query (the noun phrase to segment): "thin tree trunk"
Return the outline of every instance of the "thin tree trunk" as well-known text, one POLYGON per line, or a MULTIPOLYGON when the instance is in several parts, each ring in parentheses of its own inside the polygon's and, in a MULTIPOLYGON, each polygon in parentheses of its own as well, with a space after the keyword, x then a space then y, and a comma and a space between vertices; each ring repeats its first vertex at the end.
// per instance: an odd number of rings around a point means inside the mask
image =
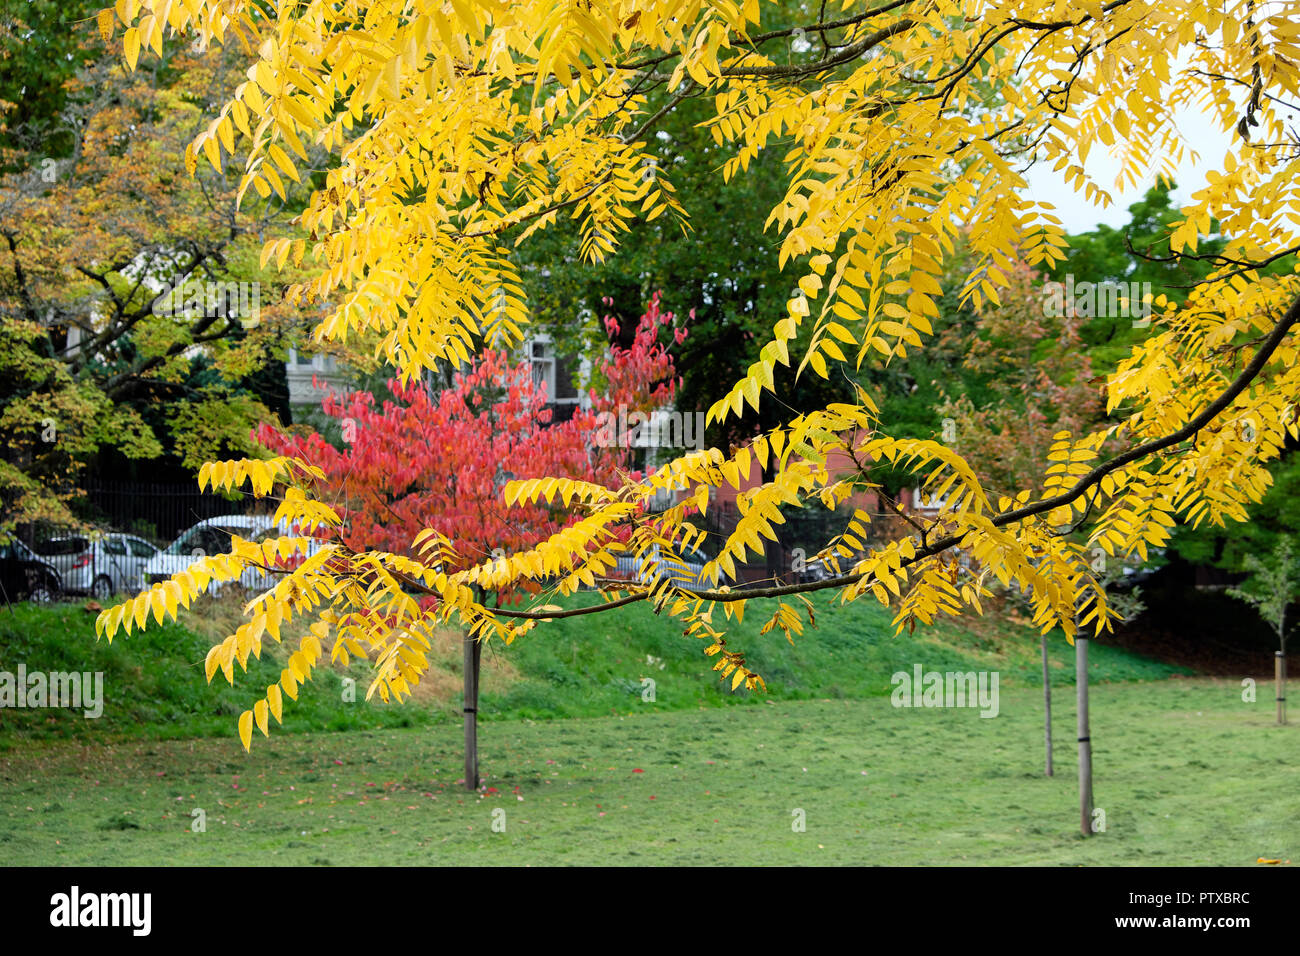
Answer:
POLYGON ((464 786, 468 791, 476 791, 479 784, 476 722, 481 652, 481 644, 467 633, 464 642, 464 694, 465 768, 464 786))
MULTIPOLYGON (((1286 724, 1285 686, 1286 682, 1286 638, 1287 632, 1286 615, 1287 609, 1285 603, 1282 608, 1278 628, 1279 650, 1275 656, 1275 692, 1277 715, 1277 724, 1282 725, 1286 724)), ((1288 594, 1290 591, 1290 586, 1288 581, 1288 594)))
POLYGON ((1053 757, 1051 711, 1051 691, 1049 673, 1049 662, 1047 637, 1045 633, 1040 636, 1044 692, 1045 716, 1044 730, 1045 736, 1045 775, 1049 777, 1053 776, 1053 757))
POLYGON ((1275 691, 1277 724, 1282 725, 1287 724, 1286 715, 1286 657, 1284 651, 1276 651, 1275 656, 1275 691))
POLYGON ((1076 656, 1078 764, 1081 831, 1085 837, 1092 834, 1092 817, 1093 805, 1091 744, 1089 727, 1087 653, 1088 639, 1077 635, 1075 639, 1076 656))

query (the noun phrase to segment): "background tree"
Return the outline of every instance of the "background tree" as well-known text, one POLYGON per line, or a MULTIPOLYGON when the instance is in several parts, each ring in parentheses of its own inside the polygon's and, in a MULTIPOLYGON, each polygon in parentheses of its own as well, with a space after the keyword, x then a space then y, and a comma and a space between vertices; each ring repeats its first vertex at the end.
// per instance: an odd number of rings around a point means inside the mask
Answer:
MULTIPOLYGON (((1059 434, 1082 434, 1097 428, 1105 419, 1101 390, 1093 375, 1091 359, 1083 345, 1080 331, 1085 322, 1071 311, 1046 309, 1040 275, 1022 263, 1008 271, 1008 284, 999 304, 988 303, 936 331, 940 346, 949 355, 962 355, 962 372, 938 386, 944 399, 937 412, 944 420, 944 439, 959 450, 989 492, 1006 495, 1026 486, 1039 494, 1048 451, 1059 434), (971 395, 979 395, 981 406, 971 395)), ((1044 705, 1045 775, 1054 775, 1048 635, 1040 634, 1044 705)))
MULTIPOLYGON (((622 237, 618 254, 596 263, 579 254, 580 223, 564 220, 513 249, 537 324, 553 335, 560 349, 581 351, 598 359, 606 346, 605 325, 595 317, 612 316, 618 327, 617 340, 628 347, 644 301, 654 291, 662 290, 664 307, 686 315, 690 336, 679 350, 678 364, 683 380, 676 399, 684 410, 704 410, 712 403, 718 382, 737 380, 756 359, 766 331, 783 311, 794 286, 782 273, 777 244, 748 238, 763 235, 765 217, 784 190, 784 173, 778 152, 765 152, 755 157, 746 175, 721 183, 716 171, 728 154, 703 125, 710 112, 702 101, 688 97, 667 114, 655 135, 647 140, 642 179, 667 179, 678 202, 691 212, 689 221, 666 213, 622 237)), ((817 380, 787 390, 795 411, 805 411, 853 393, 849 383, 817 380)), ((724 447, 780 422, 792 408, 762 409, 758 421, 735 428, 730 422, 711 425, 707 441, 724 447)), ((675 96, 662 86, 648 94, 652 104, 668 106, 675 96)))
POLYGON ((29 69, 34 36, 60 36, 42 55, 67 48, 67 59, 34 78, 33 94, 7 109, 0 193, 0 312, 7 329, 0 385, 0 417, 14 439, 0 454, 10 481, 28 489, 20 496, 5 495, 0 527, 40 518, 69 524, 82 479, 94 470, 128 476, 140 460, 151 460, 151 474, 188 474, 214 456, 253 453, 247 434, 255 423, 289 413, 283 370, 276 361, 306 326, 305 313, 283 301, 283 278, 261 268, 258 257, 265 230, 286 228, 295 207, 289 198, 249 196, 238 206, 237 179, 210 171, 188 175, 185 155, 210 103, 226 97, 243 58, 233 52, 196 53, 187 45, 168 45, 168 56, 144 71, 125 71, 118 51, 106 50, 90 18, 66 34, 57 26, 53 6, 31 4, 36 26, 11 25, 3 52, 9 64, 29 69), (49 76, 60 77, 57 94, 46 86, 49 76))
POLYGON ((40 521, 66 525, 76 523, 71 506, 89 461, 102 449, 110 447, 127 458, 153 458, 163 451, 151 430, 133 408, 113 405, 95 386, 73 377, 66 365, 48 352, 48 329, 16 317, 0 321, 0 396, 0 433, 6 437, 0 456, 0 540, 13 533, 19 524, 40 521))
POLYGON ((1286 645, 1289 632, 1287 620, 1289 607, 1300 599, 1300 576, 1296 572, 1293 542, 1289 536, 1280 536, 1270 556, 1262 558, 1254 554, 1245 555, 1244 564, 1249 575, 1241 586, 1230 588, 1228 594, 1251 605, 1268 624, 1276 636, 1278 643, 1275 674, 1276 683, 1277 720, 1280 725, 1286 723, 1285 692, 1286 670, 1286 645))
POLYGON ((16 172, 31 164, 24 156, 35 142, 43 144, 46 158, 63 159, 72 153, 76 131, 65 124, 65 110, 69 101, 70 83, 79 69, 90 65, 107 52, 101 37, 88 23, 101 6, 98 0, 13 0, 0 14, 0 172, 16 172))
MULTIPOLYGON (((1163 618, 1168 618, 1171 604, 1186 608, 1186 589, 1192 578, 1186 566, 1212 568, 1236 578, 1246 574, 1245 556, 1273 553, 1282 536, 1300 534, 1300 461, 1294 454, 1297 443, 1287 436, 1276 460, 1266 464, 1268 489, 1259 502, 1248 505, 1249 522, 1225 525, 1203 522, 1198 525, 1181 524, 1172 531, 1167 554, 1151 555, 1150 566, 1159 568, 1173 562, 1172 574, 1160 580, 1157 595, 1163 618)), ((1061 282, 1069 272, 1077 280, 1151 283, 1153 292, 1181 301, 1192 287, 1211 273, 1212 260, 1170 255, 1169 230, 1181 217, 1172 197, 1175 183, 1157 183, 1136 203, 1129 207, 1130 221, 1122 227, 1098 226, 1095 230, 1071 236, 1068 256, 1052 270, 1051 277, 1061 282)), ((1080 334, 1093 369, 1107 368, 1148 333, 1125 316, 1096 315, 1080 324, 1080 334)), ((1174 627, 1181 633, 1200 622, 1205 630, 1221 631, 1220 621, 1237 620, 1235 610, 1220 608, 1214 591, 1200 594, 1188 620, 1180 620, 1174 627)), ((1293 269, 1295 256, 1290 253, 1264 266, 1260 272, 1277 275, 1293 269)), ((1224 246, 1216 224, 1211 224, 1212 235, 1201 242, 1201 256, 1214 254, 1224 246)), ((1121 603, 1136 596, 1138 606, 1125 608, 1126 621, 1141 611, 1140 587, 1116 595, 1121 603)), ((1226 638, 1253 647, 1253 635, 1249 628, 1233 627, 1226 638)), ((1282 425, 1287 426, 1294 409, 1284 409, 1282 425)), ((1243 431, 1254 431, 1253 423, 1244 422, 1243 431)), ((1120 573, 1111 561, 1107 574, 1120 573)))

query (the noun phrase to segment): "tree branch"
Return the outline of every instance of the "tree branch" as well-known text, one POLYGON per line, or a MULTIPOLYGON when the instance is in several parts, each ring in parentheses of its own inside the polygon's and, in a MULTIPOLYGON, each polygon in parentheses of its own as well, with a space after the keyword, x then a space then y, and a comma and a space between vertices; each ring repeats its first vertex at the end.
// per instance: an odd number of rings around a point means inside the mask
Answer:
MULTIPOLYGON (((1118 455, 1081 477, 1072 488, 1056 496, 1003 513, 992 519, 993 526, 1001 527, 1068 505, 1099 483, 1107 475, 1132 462, 1149 456, 1191 438, 1212 421, 1235 400, 1259 374, 1287 335, 1300 320, 1300 297, 1297 297, 1273 329, 1251 361, 1228 387, 1184 427, 1164 437, 1152 440, 1118 455)), ((860 581, 867 575, 860 573, 820 581, 764 588, 683 592, 688 597, 705 601, 722 603, 768 598, 848 586, 860 581)), ((497 611, 500 616, 522 619, 544 620, 592 613, 650 598, 647 591, 607 604, 559 612, 497 611)), ((913 557, 901 560, 900 566, 905 567, 955 547, 966 535, 950 535, 916 551, 913 557)), ((420 586, 424 593, 433 593, 420 586)))

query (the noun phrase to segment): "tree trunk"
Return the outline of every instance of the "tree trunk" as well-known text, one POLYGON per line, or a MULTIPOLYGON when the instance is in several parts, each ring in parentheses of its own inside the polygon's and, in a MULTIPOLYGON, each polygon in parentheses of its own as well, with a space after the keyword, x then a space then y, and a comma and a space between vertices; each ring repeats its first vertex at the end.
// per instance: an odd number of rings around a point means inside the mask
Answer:
POLYGON ((1282 725, 1286 724, 1286 657, 1284 651, 1276 651, 1275 656, 1275 691, 1277 724, 1282 725))
POLYGON ((476 723, 481 651, 481 644, 468 634, 464 641, 464 692, 465 772, 464 783, 467 790, 476 791, 479 785, 476 723))
POLYGON ((1051 691, 1049 673, 1049 662, 1047 637, 1045 633, 1040 637, 1044 691, 1045 715, 1044 731, 1045 735, 1045 775, 1049 777, 1053 776, 1053 758, 1051 712, 1051 691))
POLYGON ((1081 831, 1085 837, 1091 835, 1093 803, 1091 745, 1089 727, 1087 657, 1088 639, 1075 635, 1076 657, 1078 764, 1081 831))

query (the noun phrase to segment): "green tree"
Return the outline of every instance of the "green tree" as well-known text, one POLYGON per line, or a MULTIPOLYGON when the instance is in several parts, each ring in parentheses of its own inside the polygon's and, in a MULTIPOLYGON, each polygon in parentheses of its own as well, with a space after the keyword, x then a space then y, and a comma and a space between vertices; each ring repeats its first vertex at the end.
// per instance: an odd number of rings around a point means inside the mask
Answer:
POLYGON ((75 129, 66 122, 66 109, 75 93, 71 83, 79 69, 89 66, 106 52, 98 34, 84 25, 103 4, 98 0, 4 0, 0 14, 0 171, 15 171, 23 165, 17 158, 34 143, 41 143, 45 158, 65 158, 71 153, 76 139, 75 129))
POLYGON ((1271 555, 1264 557, 1252 553, 1245 556, 1243 563, 1249 575, 1240 586, 1228 589, 1228 594, 1249 604, 1272 629, 1278 640, 1276 675, 1277 720, 1280 725, 1286 722, 1285 709, 1286 648, 1288 633, 1288 608, 1300 598, 1300 576, 1296 572, 1293 539, 1285 535, 1279 537, 1271 555))
POLYGON ((237 51, 196 52, 188 44, 168 43, 165 57, 134 73, 123 67, 119 49, 105 50, 92 19, 63 34, 51 8, 33 3, 35 27, 9 25, 5 38, 28 38, 27 48, 1 45, 30 77, 43 75, 27 61, 35 56, 51 58, 45 73, 61 77, 58 97, 23 98, 24 120, 8 129, 7 172, 0 172, 0 316, 6 331, 0 346, 0 420, 9 439, 1 452, 7 488, 0 527, 40 518, 69 523, 82 479, 95 468, 128 474, 144 461, 185 475, 215 456, 252 453, 252 427, 287 411, 282 360, 287 343, 304 335, 309 320, 281 295, 287 278, 261 269, 260 240, 270 228, 285 228, 302 205, 302 193, 264 199, 253 193, 238 203, 237 180, 208 169, 189 176, 186 153, 210 101, 227 96, 245 61, 237 51), (42 48, 32 38, 57 33, 63 42, 42 48), (71 136, 67 149, 50 139, 55 126, 71 136), (62 59, 74 47, 84 54, 62 59))

